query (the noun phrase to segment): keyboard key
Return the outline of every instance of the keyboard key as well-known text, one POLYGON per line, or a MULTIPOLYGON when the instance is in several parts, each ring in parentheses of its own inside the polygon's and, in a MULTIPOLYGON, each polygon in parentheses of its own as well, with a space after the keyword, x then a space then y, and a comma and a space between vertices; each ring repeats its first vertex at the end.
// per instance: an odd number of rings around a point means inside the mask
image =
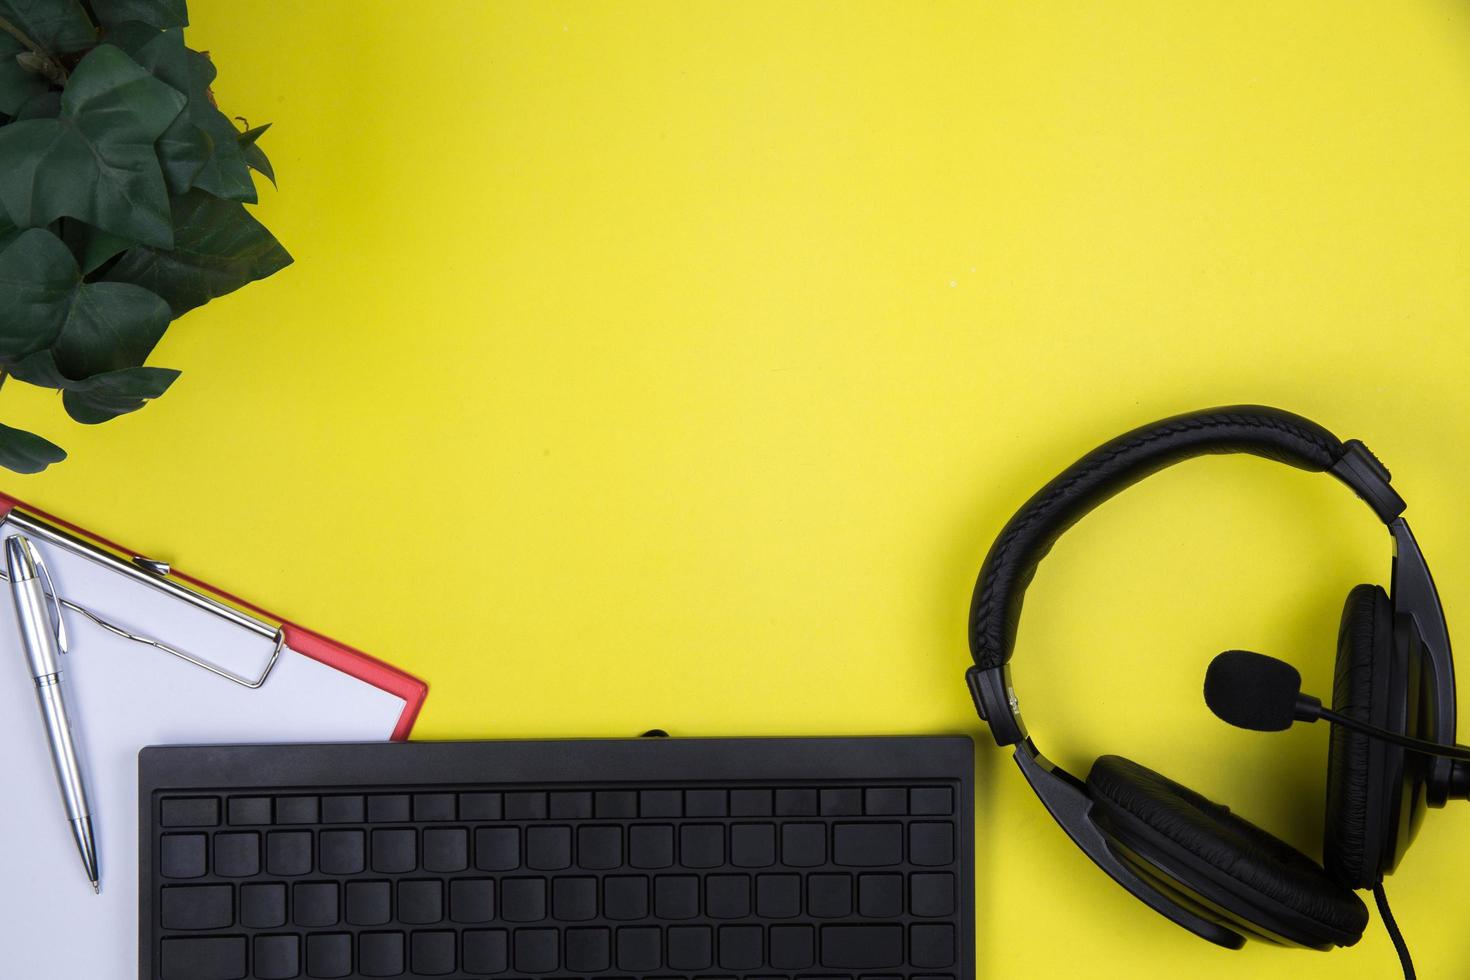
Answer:
POLYGON ((295 797, 281 797, 276 800, 276 823, 301 825, 318 823, 319 798, 315 796, 297 796, 295 797))
POLYGON ((390 922, 391 883, 386 881, 353 881, 346 883, 344 890, 344 920, 351 925, 367 926, 384 925, 390 922))
POLYGON ((163 827, 213 827, 219 823, 219 800, 212 797, 205 798, 179 798, 162 800, 160 822, 163 827))
POLYGON ((683 795, 681 790, 645 790, 640 793, 640 816, 645 817, 682 817, 683 795))
POLYGON ((766 867, 775 864, 775 853, 776 849, 774 824, 734 824, 730 829, 730 862, 737 867, 755 868, 766 867))
POLYGON ((670 867, 674 862, 674 838, 673 827, 669 825, 635 825, 629 828, 629 864, 635 868, 654 869, 670 867))
POLYGON ((321 818, 323 823, 363 823, 366 818, 366 809, 365 798, 359 795, 323 796, 321 803, 321 818))
POLYGON ((813 788, 793 788, 775 790, 775 815, 780 816, 814 816, 818 814, 818 797, 817 790, 813 788))
POLYGON ((201 834, 174 834, 161 837, 160 865, 163 876, 171 878, 182 879, 201 877, 206 873, 206 837, 201 834))
POLYGON ((380 794, 367 797, 367 813, 368 821, 373 823, 406 822, 410 821, 411 805, 409 796, 405 794, 380 794))
POLYGON ((244 833, 220 833, 213 837, 215 874, 224 877, 251 877, 260 871, 260 835, 251 831, 244 833))
POLYGON ((922 866, 943 866, 951 864, 954 858, 953 835, 952 825, 948 823, 925 822, 911 824, 909 830, 911 863, 922 866))
POLYGON ((372 831, 372 866, 375 871, 382 873, 400 873, 411 872, 417 868, 417 849, 416 842, 417 834, 414 829, 377 829, 372 831))
POLYGON ((951 915, 955 912, 955 899, 956 885, 954 875, 947 873, 914 874, 910 879, 911 910, 914 915, 924 917, 941 917, 951 915))
POLYGON ((622 828, 615 826, 586 826, 578 828, 577 843, 577 857, 579 867, 591 870, 606 870, 618 868, 622 863, 622 828))
POLYGON ((396 932, 365 932, 358 937, 359 972, 368 977, 386 977, 397 976, 403 973, 405 963, 404 934, 396 932))
POLYGON ((449 883, 449 897, 450 919, 455 922, 472 924, 490 922, 494 917, 494 882, 489 879, 456 879, 449 883))
POLYGON ((246 976, 246 940, 242 937, 170 938, 161 941, 160 970, 163 980, 240 980, 246 976))
POLYGON ((871 925, 853 926, 836 925, 823 927, 821 931, 821 962, 824 967, 848 969, 878 969, 902 966, 904 962, 904 938, 902 925, 871 925))
POLYGON ((362 830, 323 830, 319 835, 320 862, 321 872, 328 874, 356 874, 365 870, 365 836, 362 830))
POLYGON ((623 921, 640 919, 648 916, 648 878, 641 876, 609 876, 604 881, 604 914, 607 919, 623 921))
POLYGON ((685 814, 690 817, 722 817, 728 815, 728 796, 726 790, 689 790, 685 792, 685 814))
POLYGON ((337 882, 309 882, 294 885, 292 903, 294 924, 303 927, 325 927, 335 925, 339 920, 339 892, 337 882))
POLYGON ((546 881, 540 878, 508 878, 501 881, 501 916, 504 920, 512 922, 534 922, 546 918, 546 881))
POLYGON ((759 969, 764 963, 763 928, 756 925, 740 925, 738 926, 720 926, 718 932, 719 964, 721 968, 734 971, 745 971, 759 969))
POLYGON ((520 867, 520 843, 519 830, 512 827, 478 828, 475 833, 475 866, 481 870, 514 870, 520 867))
POLYGON ((780 970, 796 970, 808 968, 815 962, 814 946, 815 942, 815 935, 813 927, 805 925, 779 925, 770 927, 770 962, 773 967, 780 970))
POLYGON ((895 874, 866 874, 860 876, 858 884, 859 904, 859 914, 864 917, 877 918, 891 918, 903 915, 903 877, 895 874))
POLYGON ((908 792, 902 787, 875 787, 866 789, 864 796, 864 812, 869 816, 892 815, 905 815, 908 809, 908 792))
POLYGON ((553 880, 552 897, 553 918, 560 921, 586 921, 597 917, 597 879, 592 877, 566 877, 553 880))
POLYGON ((469 867, 469 840, 468 831, 462 828, 430 828, 423 831, 423 866, 426 871, 448 873, 463 871, 469 867))
POLYGON ((654 898, 655 916, 660 919, 669 920, 681 920, 697 917, 699 913, 699 878, 692 876, 666 876, 656 878, 654 884, 654 898))
POLYGON ((911 791, 911 812, 916 815, 949 815, 953 813, 953 793, 949 787, 935 787, 933 788, 916 788, 911 791))
POLYGON ((437 880, 405 880, 398 883, 398 896, 397 919, 401 922, 418 925, 438 923, 443 920, 443 883, 437 880))
POLYGON ((822 789, 820 796, 820 811, 822 815, 833 816, 853 816, 862 814, 862 792, 857 788, 843 789, 822 789))
POLYGON ((500 793, 462 793, 459 798, 459 808, 460 818, 464 820, 502 820, 502 797, 500 793))
POLYGON ((594 794, 594 811, 597 818, 602 819, 631 818, 637 817, 637 793, 630 791, 599 791, 594 794))
POLYGON ((840 823, 835 826, 833 834, 833 862, 840 865, 858 867, 874 867, 900 864, 903 859, 902 825, 897 823, 840 823))
POLYGON ((849 875, 839 874, 814 874, 808 880, 808 912, 815 918, 843 918, 852 914, 853 892, 852 879, 849 875))
POLYGON ((595 973, 607 970, 611 964, 611 931, 604 928, 569 928, 565 935, 565 966, 567 970, 582 973, 595 973))
POLYGON ((772 815, 772 791, 755 789, 732 789, 730 793, 730 815, 735 817, 766 816, 772 815))
POLYGON ((448 931, 415 932, 411 939, 411 957, 412 969, 415 974, 426 976, 436 976, 448 974, 454 971, 456 960, 456 933, 448 931))
POLYGON ((725 862, 725 847, 724 826, 715 824, 694 824, 681 827, 679 848, 680 862, 683 867, 703 869, 721 867, 725 862))
POLYGON ((953 926, 944 924, 913 925, 910 930, 910 957, 912 966, 924 968, 942 968, 951 966, 955 960, 955 935, 953 926))
POLYGON ((266 834, 266 865, 269 873, 276 876, 295 876, 308 874, 312 869, 312 834, 308 831, 274 831, 266 834))
POLYGON ((413 800, 413 819, 417 822, 451 821, 456 819, 456 803, 454 794, 416 794, 413 800))
POLYGON ((511 820, 544 819, 547 815, 547 795, 543 792, 516 792, 505 794, 504 799, 505 818, 511 820))
POLYGON ((790 823, 782 826, 782 859, 785 864, 796 867, 816 867, 826 863, 827 826, 823 824, 813 823, 790 823))
POLYGON ((227 810, 230 825, 269 825, 272 821, 272 807, 270 798, 252 797, 248 798, 233 798, 228 801, 227 810))
POLYGON ((233 890, 229 885, 203 885, 199 886, 170 886, 162 889, 161 920, 163 928, 174 930, 205 930, 225 928, 232 925, 234 917, 233 890))
POLYGON ((539 870, 559 870, 571 866, 572 835, 570 826, 537 826, 526 829, 526 863, 528 868, 539 870))
POLYGON ((801 879, 799 875, 789 874, 764 874, 756 877, 756 905, 757 915, 763 918, 794 918, 801 914, 801 879))
POLYGON ((584 791, 569 791, 550 793, 549 812, 551 817, 557 819, 584 819, 593 817, 592 793, 584 791))
POLYGON ((637 973, 659 969, 662 961, 661 940, 660 929, 656 927, 624 927, 618 929, 616 935, 617 953, 616 962, 619 970, 637 973))
POLYGON ((673 926, 668 929, 667 936, 668 952, 667 959, 669 968, 679 970, 704 970, 712 964, 713 954, 713 932, 708 926, 673 926))
POLYGON ((514 967, 518 972, 535 973, 546 973, 556 970, 559 964, 558 946, 559 934, 556 929, 520 929, 514 933, 514 967))
POLYGON ((750 877, 745 875, 711 875, 706 881, 706 909, 709 917, 719 919, 736 919, 746 917, 750 912, 750 877))
POLYGON ((254 939, 254 976, 260 980, 286 980, 297 977, 300 972, 300 939, 293 935, 260 935, 254 939))
POLYGON ((243 884, 240 889, 240 923, 247 928, 259 929, 278 928, 286 923, 286 885, 278 883, 243 884))
POLYGON ((307 976, 314 978, 339 978, 348 976, 352 971, 352 935, 344 933, 312 934, 306 937, 306 954, 307 976))
POLYGON ((500 973, 508 969, 509 963, 507 934, 505 930, 469 930, 463 934, 463 967, 466 972, 474 974, 489 974, 500 973))

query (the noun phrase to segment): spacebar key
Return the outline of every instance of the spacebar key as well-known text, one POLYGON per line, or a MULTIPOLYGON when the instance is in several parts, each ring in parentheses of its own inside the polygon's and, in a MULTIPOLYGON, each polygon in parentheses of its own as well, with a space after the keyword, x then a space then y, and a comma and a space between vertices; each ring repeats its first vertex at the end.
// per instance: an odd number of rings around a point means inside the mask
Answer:
POLYGON ((246 975, 246 941, 244 937, 164 938, 161 943, 161 975, 164 980, 242 980, 246 975))
POLYGON ((903 927, 898 925, 878 926, 828 926, 821 929, 821 962, 824 967, 865 969, 895 967, 903 964, 903 927))

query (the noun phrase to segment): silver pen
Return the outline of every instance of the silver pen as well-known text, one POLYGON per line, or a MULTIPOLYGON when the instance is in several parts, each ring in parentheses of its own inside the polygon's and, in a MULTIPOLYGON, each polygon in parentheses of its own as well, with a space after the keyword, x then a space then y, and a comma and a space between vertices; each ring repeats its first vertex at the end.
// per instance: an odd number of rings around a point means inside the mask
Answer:
POLYGON ((43 575, 52 595, 57 596, 42 560, 29 540, 15 533, 7 538, 5 544, 6 565, 28 666, 36 685, 38 700, 49 743, 54 769, 68 818, 86 872, 95 892, 100 893, 96 845, 82 772, 63 692, 63 674, 57 653, 65 651, 65 634, 57 604, 57 622, 53 625, 41 579, 43 575))

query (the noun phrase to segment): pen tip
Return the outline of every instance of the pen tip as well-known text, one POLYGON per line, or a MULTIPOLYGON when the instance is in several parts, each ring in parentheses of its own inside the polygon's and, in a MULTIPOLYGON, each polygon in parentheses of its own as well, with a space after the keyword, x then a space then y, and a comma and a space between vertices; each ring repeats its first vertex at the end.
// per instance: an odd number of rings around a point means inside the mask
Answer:
POLYGON ((94 881, 92 883, 94 890, 94 894, 100 894, 100 887, 98 882, 94 881))

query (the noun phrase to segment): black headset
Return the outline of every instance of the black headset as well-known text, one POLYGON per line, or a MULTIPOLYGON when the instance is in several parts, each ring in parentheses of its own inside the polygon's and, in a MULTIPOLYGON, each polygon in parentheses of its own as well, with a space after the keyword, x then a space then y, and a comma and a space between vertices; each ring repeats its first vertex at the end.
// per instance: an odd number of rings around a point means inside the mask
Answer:
POLYGON ((1389 594, 1377 585, 1359 585, 1348 594, 1339 632, 1332 709, 1359 724, 1449 747, 1455 741, 1456 705, 1453 665, 1443 611, 1422 554, 1403 516, 1404 502, 1390 485, 1390 474, 1360 441, 1343 442, 1306 418, 1266 407, 1238 406, 1180 415, 1127 432, 1087 454, 1038 491, 1008 522, 986 556, 975 588, 969 618, 969 642, 975 664, 966 675, 978 710, 999 746, 1016 745, 1015 761, 1050 813, 1083 851, 1129 892, 1172 921, 1211 942, 1237 949, 1249 938, 1322 950, 1357 943, 1368 920, 1367 908, 1353 889, 1379 888, 1385 875, 1396 869, 1429 807, 1468 795, 1470 766, 1416 752, 1339 727, 1333 730, 1329 748, 1323 865, 1189 788, 1130 760, 1108 754, 1097 759, 1084 782, 1044 758, 1027 732, 1008 670, 1026 589, 1042 559, 1065 531, 1113 494, 1170 465, 1202 454, 1250 453, 1316 472, 1328 471, 1356 492, 1387 527, 1396 548, 1389 594))

